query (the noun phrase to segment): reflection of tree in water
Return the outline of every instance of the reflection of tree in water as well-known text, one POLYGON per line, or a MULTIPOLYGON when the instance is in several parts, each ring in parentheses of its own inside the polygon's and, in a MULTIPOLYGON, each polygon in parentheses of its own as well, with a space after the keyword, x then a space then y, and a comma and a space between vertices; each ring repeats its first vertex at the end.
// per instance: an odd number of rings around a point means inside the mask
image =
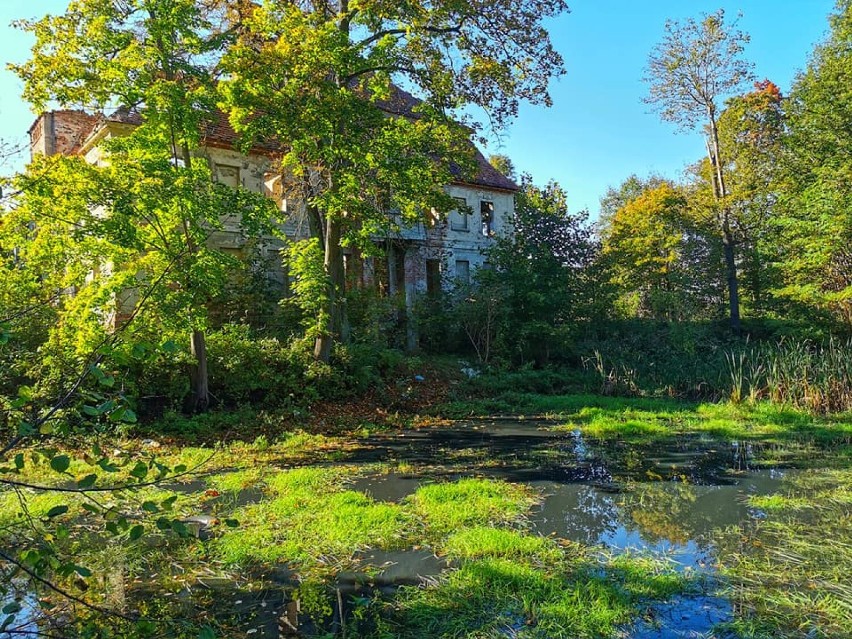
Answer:
POLYGON ((622 494, 619 505, 624 526, 629 529, 636 529, 647 542, 656 543, 663 541, 683 545, 696 537, 696 531, 691 524, 693 519, 697 494, 694 486, 681 483, 634 484, 629 491, 622 494))
POLYGON ((731 470, 748 471, 755 452, 751 444, 712 442, 695 435, 671 436, 651 443, 640 443, 621 441, 586 441, 590 457, 594 456, 599 464, 608 467, 616 481, 642 481, 652 478, 667 480, 687 481, 692 484, 705 485, 717 485, 731 482, 729 474, 731 470))
POLYGON ((560 537, 590 545, 598 543, 603 536, 616 530, 618 526, 618 507, 614 496, 602 493, 592 486, 579 484, 557 485, 553 490, 546 490, 548 496, 540 513, 535 517, 539 531, 548 534, 553 533, 560 537))

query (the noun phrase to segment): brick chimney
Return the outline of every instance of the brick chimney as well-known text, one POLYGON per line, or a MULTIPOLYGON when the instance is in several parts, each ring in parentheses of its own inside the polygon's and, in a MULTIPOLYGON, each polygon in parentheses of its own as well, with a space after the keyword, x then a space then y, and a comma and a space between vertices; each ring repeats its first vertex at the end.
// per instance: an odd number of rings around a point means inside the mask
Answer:
POLYGON ((75 153, 91 131, 98 117, 79 110, 62 110, 46 112, 39 116, 29 129, 31 157, 40 154, 48 156, 56 154, 71 155, 75 153))

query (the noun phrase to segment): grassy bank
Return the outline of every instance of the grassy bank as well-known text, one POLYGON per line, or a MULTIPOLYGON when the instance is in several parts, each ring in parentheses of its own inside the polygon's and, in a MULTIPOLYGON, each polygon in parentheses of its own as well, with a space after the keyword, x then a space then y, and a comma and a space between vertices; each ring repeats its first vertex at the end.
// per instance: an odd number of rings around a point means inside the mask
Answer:
MULTIPOLYGON (((241 637, 262 625, 265 612, 258 607, 249 615, 235 603, 283 586, 276 576, 286 567, 286 589, 321 628, 341 631, 334 588, 340 574, 356 574, 362 590, 345 600, 348 637, 485 637, 509 633, 521 637, 614 637, 653 603, 699 586, 694 579, 647 555, 604 555, 597 549, 531 533, 529 517, 543 495, 526 484, 488 478, 489 460, 469 466, 478 449, 436 450, 437 466, 414 465, 388 448, 380 460, 366 444, 377 435, 406 442, 390 423, 357 419, 304 424, 312 430, 294 431, 272 411, 255 415, 245 410, 180 419, 191 436, 182 438, 176 429, 159 438, 103 438, 94 456, 91 440, 80 440, 75 448, 28 450, 14 480, 44 486, 126 486, 96 503, 84 495, 18 488, 0 493, 0 534, 4 544, 23 553, 42 549, 49 538, 59 553, 73 557, 81 571, 56 575, 47 556, 38 555, 39 567, 70 592, 93 603, 141 614, 141 620, 116 631, 124 637, 158 634, 195 639, 205 626, 221 637, 241 637), (444 571, 425 585, 402 587, 389 597, 369 588, 384 566, 368 561, 366 551, 435 553, 445 565, 444 571), (416 477, 418 483, 402 499, 382 499, 354 486, 366 476, 416 477), (157 476, 158 463, 180 474, 160 485, 144 485, 157 476), (226 442, 205 446, 223 423, 231 435, 226 442), (224 583, 219 592, 199 587, 199 583, 224 583)), ((725 548, 723 570, 731 585, 738 615, 730 628, 743 637, 840 637, 851 621, 846 577, 852 567, 848 491, 852 461, 852 418, 848 415, 813 416, 801 410, 769 403, 716 404, 579 395, 516 394, 512 412, 550 416, 549 429, 584 432, 589 441, 619 441, 628 448, 694 435, 710 442, 735 440, 769 444, 764 463, 783 461, 814 467, 779 494, 752 498, 751 506, 766 515, 759 521, 718 535, 725 548)), ((58 594, 39 590, 41 613, 78 615, 81 635, 98 619, 64 607, 58 594)), ((658 483, 650 483, 619 500, 658 500, 658 483)), ((480 402, 453 405, 459 414, 485 410, 480 402)), ((402 423, 440 428, 439 420, 408 418, 402 423)), ((662 504, 675 515, 664 536, 677 529, 676 510, 662 504)))
POLYGON ((843 448, 852 446, 852 413, 814 415, 804 410, 767 401, 732 403, 689 402, 662 398, 626 398, 595 395, 550 395, 507 393, 493 400, 456 401, 437 407, 434 412, 457 418, 509 414, 526 418, 544 418, 555 421, 561 428, 580 431, 592 437, 640 442, 687 434, 703 434, 723 441, 738 440, 810 444, 843 448))

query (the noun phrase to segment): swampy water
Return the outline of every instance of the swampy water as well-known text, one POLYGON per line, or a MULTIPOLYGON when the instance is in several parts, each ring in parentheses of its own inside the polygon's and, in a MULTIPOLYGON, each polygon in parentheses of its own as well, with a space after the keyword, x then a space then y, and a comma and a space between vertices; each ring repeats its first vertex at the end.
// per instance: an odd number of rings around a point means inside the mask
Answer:
MULTIPOLYGON (((765 515, 747 505, 748 496, 772 494, 795 469, 762 466, 757 460, 759 451, 752 444, 724 443, 692 435, 644 444, 594 441, 576 432, 558 430, 551 423, 534 421, 489 420, 458 423, 454 425, 373 435, 357 442, 348 452, 342 464, 389 462, 397 471, 359 477, 348 486, 380 500, 400 502, 425 482, 450 481, 473 475, 529 484, 544 497, 533 510, 528 522, 531 532, 568 540, 612 552, 648 552, 666 559, 678 570, 707 577, 704 591, 678 597, 654 607, 643 620, 624 630, 623 636, 635 639, 671 639, 709 636, 714 626, 731 618, 731 603, 716 594, 714 531, 744 524, 765 515)), ((449 567, 425 549, 390 552, 365 552, 362 557, 365 572, 371 571, 370 583, 388 591, 397 585, 427 583, 449 567)), ((340 575, 340 586, 347 591, 356 590, 363 581, 356 572, 340 575)))
MULTIPOLYGON (((748 496, 771 494, 779 490, 783 479, 797 472, 794 468, 763 465, 759 460, 767 450, 736 442, 722 443, 696 435, 677 437, 645 444, 597 441, 544 421, 481 420, 403 431, 380 432, 352 440, 328 465, 382 468, 377 474, 357 475, 346 486, 381 501, 400 502, 425 483, 456 480, 465 477, 485 477, 530 485, 542 497, 526 522, 530 532, 578 543, 611 553, 648 552, 666 559, 679 571, 704 577, 705 588, 649 607, 643 619, 624 629, 622 636, 634 639, 675 639, 710 636, 715 625, 731 619, 733 606, 717 592, 715 532, 723 528, 745 525, 765 515, 747 504, 748 496)), ((203 591, 208 598, 228 597, 254 637, 311 636, 319 632, 306 617, 296 614, 289 596, 295 583, 294 574, 285 566, 261 574, 263 588, 242 589, 235 580, 210 578, 175 596, 191 600, 203 591), (279 628, 287 614, 296 627, 289 636, 279 628)), ((426 548, 391 551, 364 550, 353 567, 339 573, 329 592, 339 593, 331 603, 335 618, 339 618, 338 603, 366 593, 391 595, 400 585, 421 585, 435 580, 453 567, 426 548)), ((236 496, 238 505, 263 500, 263 492, 252 488, 236 496)), ((204 490, 204 481, 179 487, 183 492, 204 490)))

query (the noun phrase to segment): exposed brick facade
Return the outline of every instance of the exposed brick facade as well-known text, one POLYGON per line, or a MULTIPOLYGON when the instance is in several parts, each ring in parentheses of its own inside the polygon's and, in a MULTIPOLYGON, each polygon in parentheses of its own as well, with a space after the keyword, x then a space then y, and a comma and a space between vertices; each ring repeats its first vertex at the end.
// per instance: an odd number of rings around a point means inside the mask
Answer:
POLYGON ((31 155, 41 154, 48 156, 58 154, 71 155, 77 152, 82 144, 93 130, 101 118, 78 110, 49 111, 37 119, 29 130, 31 155))

